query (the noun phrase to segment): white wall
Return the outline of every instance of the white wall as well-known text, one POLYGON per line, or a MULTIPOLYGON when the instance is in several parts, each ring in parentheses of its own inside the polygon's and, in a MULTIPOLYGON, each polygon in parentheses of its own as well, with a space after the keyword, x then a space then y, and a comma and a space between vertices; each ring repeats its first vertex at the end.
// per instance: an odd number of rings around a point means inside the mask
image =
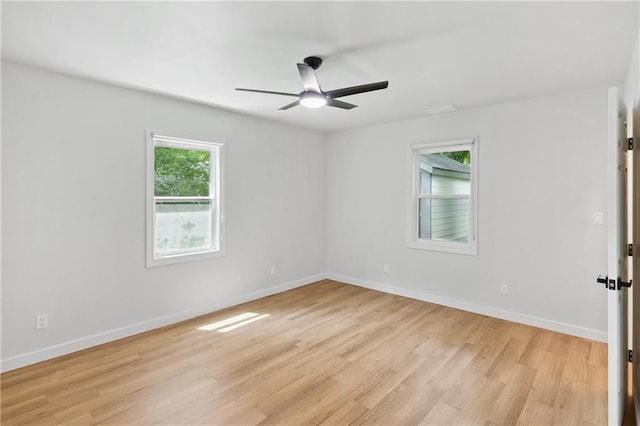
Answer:
POLYGON ((326 145, 322 134, 159 96, 69 77, 16 64, 4 63, 2 70, 2 198, 2 368, 6 370, 192 316, 318 279, 325 270, 326 145), (226 143, 226 257, 145 269, 145 128, 173 135, 226 143), (35 331, 35 314, 48 313, 49 328, 35 331), (269 265, 277 266, 277 275, 269 276, 269 265))
POLYGON ((601 89, 536 99, 334 133, 329 136, 327 177, 328 181, 327 215, 328 253, 327 268, 334 278, 362 285, 593 338, 606 341, 606 290, 595 283, 596 276, 606 271, 606 226, 592 224, 593 211, 606 212, 607 90, 601 89), (412 249, 407 248, 405 238, 408 179, 408 144, 467 137, 479 136, 479 237, 477 257, 412 249), (509 285, 509 296, 501 296, 498 289, 502 283, 509 285), (390 264, 390 273, 383 273, 383 264, 390 264))
POLYGON ((2 71, 2 228, 2 370, 6 370, 323 278, 324 271, 341 280, 598 339, 606 340, 606 294, 594 278, 606 270, 606 227, 591 224, 593 211, 605 211, 606 114, 607 92, 604 88, 323 135, 318 133, 164 97, 73 78, 21 65, 4 63, 2 71), (173 135, 225 142, 226 176, 227 255, 223 258, 145 269, 144 175, 145 128, 173 135), (468 136, 480 136, 479 255, 475 257, 406 248, 407 144, 468 136), (34 330, 35 314, 49 314, 49 329, 34 330), (498 294, 501 283, 509 284, 509 296, 498 294), (277 276, 268 275, 271 264, 277 265, 277 276), (384 264, 390 264, 390 273, 382 273, 384 264))

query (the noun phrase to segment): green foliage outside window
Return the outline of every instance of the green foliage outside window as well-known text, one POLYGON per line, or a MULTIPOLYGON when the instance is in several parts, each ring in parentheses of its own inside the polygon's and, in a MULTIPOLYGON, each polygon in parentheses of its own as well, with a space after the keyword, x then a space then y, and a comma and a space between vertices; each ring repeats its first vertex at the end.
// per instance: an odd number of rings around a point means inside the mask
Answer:
POLYGON ((207 151, 182 149, 156 146, 155 151, 154 178, 155 180, 155 196, 209 196, 211 153, 207 151))
POLYGON ((471 152, 469 151, 455 151, 451 152, 442 152, 441 155, 448 157, 461 163, 465 165, 470 165, 471 163, 471 152))

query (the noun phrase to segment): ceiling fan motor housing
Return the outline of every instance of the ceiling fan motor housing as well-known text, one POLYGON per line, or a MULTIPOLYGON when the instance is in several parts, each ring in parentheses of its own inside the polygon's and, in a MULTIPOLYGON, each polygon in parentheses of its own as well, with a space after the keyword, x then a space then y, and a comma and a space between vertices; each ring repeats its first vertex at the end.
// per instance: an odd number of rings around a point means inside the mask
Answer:
POLYGON ((309 56, 304 59, 304 63, 309 66, 313 69, 315 70, 319 68, 322 63, 323 62, 321 58, 314 56, 309 56))

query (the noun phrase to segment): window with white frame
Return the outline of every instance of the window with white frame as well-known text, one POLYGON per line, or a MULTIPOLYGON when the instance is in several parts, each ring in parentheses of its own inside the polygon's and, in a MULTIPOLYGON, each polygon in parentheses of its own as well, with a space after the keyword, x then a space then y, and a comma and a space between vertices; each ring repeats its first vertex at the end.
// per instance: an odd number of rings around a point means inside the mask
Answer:
POLYGON ((410 148, 411 174, 408 229, 408 247, 472 255, 477 255, 477 184, 478 166, 477 161, 478 141, 476 137, 462 140, 437 142, 413 145, 410 148))
POLYGON ((222 144, 164 136, 148 131, 147 145, 147 267, 217 256, 223 255, 222 243, 223 239, 222 178, 222 144))

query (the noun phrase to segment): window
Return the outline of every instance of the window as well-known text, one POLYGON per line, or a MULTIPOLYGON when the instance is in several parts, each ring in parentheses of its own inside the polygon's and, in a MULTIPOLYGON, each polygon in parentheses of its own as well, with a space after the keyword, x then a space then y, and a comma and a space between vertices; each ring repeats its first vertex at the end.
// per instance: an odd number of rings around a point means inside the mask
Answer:
POLYGON ((149 132, 147 139, 147 267, 217 256, 222 255, 223 229, 222 188, 222 144, 169 137, 149 132))
POLYGON ((463 140, 414 145, 410 146, 411 168, 411 195, 409 203, 408 247, 473 255, 477 255, 477 158, 478 140, 474 138, 463 140))

